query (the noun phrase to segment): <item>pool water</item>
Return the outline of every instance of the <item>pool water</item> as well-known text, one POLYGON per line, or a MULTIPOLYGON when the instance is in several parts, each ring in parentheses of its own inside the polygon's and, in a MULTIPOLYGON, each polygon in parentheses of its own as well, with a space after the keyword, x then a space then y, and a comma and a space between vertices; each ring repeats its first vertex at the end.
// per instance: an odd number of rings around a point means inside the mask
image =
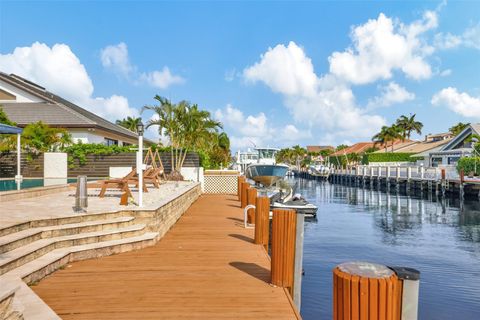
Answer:
POLYGON ((449 199, 438 199, 434 196, 418 197, 380 191, 307 180, 297 180, 299 193, 319 207, 317 220, 305 221, 304 264, 305 275, 302 282, 302 292, 301 315, 306 319, 332 319, 332 269, 341 262, 360 260, 390 265, 413 267, 421 272, 419 306, 419 319, 426 320, 458 319, 467 320, 480 319, 480 200, 464 201, 461 206, 459 200, 449 199))
MULTIPOLYGON (((77 178, 61 179, 42 179, 24 179, 20 184, 20 189, 25 189, 30 188, 47 186, 58 185, 76 182, 77 178)), ((0 192, 5 191, 18 190, 17 182, 13 179, 8 179, 6 180, 0 180, 0 192)))

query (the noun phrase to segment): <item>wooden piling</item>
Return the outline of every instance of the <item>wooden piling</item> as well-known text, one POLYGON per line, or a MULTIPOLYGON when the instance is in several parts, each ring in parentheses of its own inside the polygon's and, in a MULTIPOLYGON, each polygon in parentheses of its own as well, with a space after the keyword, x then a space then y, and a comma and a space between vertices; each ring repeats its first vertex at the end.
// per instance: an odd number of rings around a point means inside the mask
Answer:
POLYGON ((237 180, 237 190, 238 200, 241 201, 242 187, 242 183, 246 181, 245 176, 239 176, 237 180))
POLYGON ((250 184, 247 182, 242 182, 241 185, 241 207, 242 209, 246 207, 247 205, 247 194, 249 187, 250 189, 250 184))
POLYGON ((364 320, 401 320, 402 283, 392 270, 384 266, 365 262, 353 262, 349 263, 344 263, 333 269, 333 320, 353 319, 364 320))
POLYGON ((268 197, 257 197, 256 201, 255 224, 255 230, 254 243, 262 245, 268 253, 269 233, 269 223, 270 201, 268 197))
MULTIPOLYGON (((253 188, 249 188, 247 192, 247 205, 256 205, 257 191, 257 189, 253 188)), ((247 211, 247 221, 250 225, 251 224, 255 223, 255 209, 252 208, 247 211)))
POLYGON ((271 269, 271 282, 273 285, 283 287, 288 289, 291 295, 293 294, 294 274, 295 247, 296 233, 296 214, 295 210, 273 209, 272 228, 271 269))

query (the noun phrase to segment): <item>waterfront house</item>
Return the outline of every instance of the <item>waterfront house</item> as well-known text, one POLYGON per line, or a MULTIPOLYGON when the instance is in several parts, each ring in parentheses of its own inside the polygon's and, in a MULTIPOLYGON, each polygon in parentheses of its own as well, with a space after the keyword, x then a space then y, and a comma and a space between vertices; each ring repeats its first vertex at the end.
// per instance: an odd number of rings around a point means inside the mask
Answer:
POLYGON ((442 166, 454 166, 461 157, 470 156, 473 151, 471 139, 472 134, 480 135, 480 124, 470 124, 456 136, 447 140, 447 143, 443 144, 441 147, 430 150, 430 151, 417 154, 414 156, 425 156, 428 161, 428 165, 433 167, 442 166))
POLYGON ((0 105, 11 121, 17 123, 17 126, 22 128, 31 123, 41 121, 52 127, 65 128, 72 136, 74 142, 91 143, 102 143, 108 145, 125 145, 136 144, 138 140, 138 135, 127 129, 106 120, 63 98, 48 91, 43 87, 28 80, 13 74, 10 75, 0 72, 0 105))
POLYGON ((319 153, 323 151, 333 151, 336 149, 332 146, 306 146, 307 153, 319 153))

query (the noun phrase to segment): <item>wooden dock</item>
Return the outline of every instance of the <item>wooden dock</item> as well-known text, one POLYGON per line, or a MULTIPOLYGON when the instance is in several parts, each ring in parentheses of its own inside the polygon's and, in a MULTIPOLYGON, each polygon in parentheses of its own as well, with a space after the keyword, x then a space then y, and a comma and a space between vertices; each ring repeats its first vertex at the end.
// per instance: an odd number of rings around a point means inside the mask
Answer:
POLYGON ((92 260, 76 262, 48 277, 32 288, 62 319, 273 319, 301 319, 299 314, 286 290, 270 285, 270 260, 262 246, 253 244, 254 229, 243 229, 243 213, 236 196, 214 195, 203 195, 192 205, 160 242, 149 248, 92 260))

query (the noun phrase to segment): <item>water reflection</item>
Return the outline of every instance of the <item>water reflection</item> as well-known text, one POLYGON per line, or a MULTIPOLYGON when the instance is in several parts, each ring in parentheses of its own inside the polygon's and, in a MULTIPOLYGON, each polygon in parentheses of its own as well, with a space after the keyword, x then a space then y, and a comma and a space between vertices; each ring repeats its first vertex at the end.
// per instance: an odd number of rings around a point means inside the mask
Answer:
POLYGON ((367 260, 380 263, 410 266, 419 269, 422 273, 420 300, 420 319, 477 319, 480 312, 480 231, 480 204, 479 200, 462 202, 453 198, 439 198, 428 192, 413 192, 409 195, 399 192, 393 187, 388 190, 382 190, 376 186, 358 187, 332 184, 309 180, 297 180, 297 189, 305 198, 319 206, 318 221, 306 221, 305 231, 304 265, 306 274, 302 286, 302 316, 306 319, 331 319, 331 270, 335 265, 348 260, 367 260))

